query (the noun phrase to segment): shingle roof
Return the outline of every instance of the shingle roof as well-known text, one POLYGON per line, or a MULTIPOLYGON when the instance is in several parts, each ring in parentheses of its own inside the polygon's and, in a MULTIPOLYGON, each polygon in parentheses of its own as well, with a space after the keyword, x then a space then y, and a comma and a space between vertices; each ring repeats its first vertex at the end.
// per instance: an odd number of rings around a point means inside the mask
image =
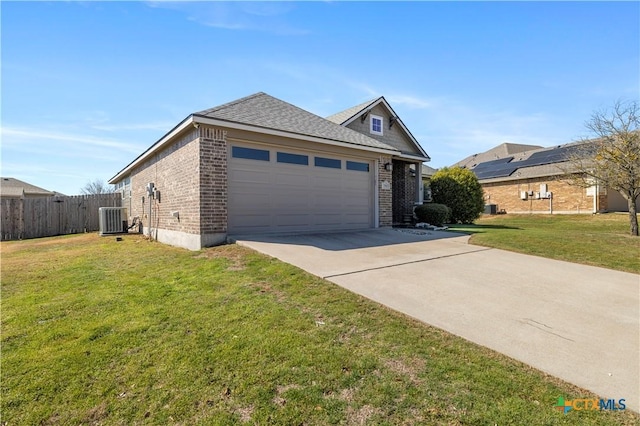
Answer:
POLYGON ((437 171, 437 169, 431 167, 424 164, 422 164, 421 169, 421 173, 423 177, 430 177, 434 175, 437 171))
POLYGON ((14 178, 6 177, 2 177, 0 180, 0 196, 7 197, 20 197, 24 192, 24 195, 53 195, 55 193, 14 178))
MULTIPOLYGON (((474 172, 481 182, 494 182, 546 176, 556 176, 564 173, 571 168, 571 164, 567 161, 570 156, 578 150, 584 151, 590 147, 590 141, 585 142, 572 143, 546 148, 540 148, 524 151, 517 150, 509 152, 503 144, 475 157, 468 157, 473 159, 473 163, 467 162, 467 168, 474 172), (493 153, 488 158, 486 153, 493 153), (484 157, 489 159, 483 161, 484 157), (503 154, 498 157, 498 153, 503 154)), ((534 146, 518 145, 520 147, 532 147, 534 146)))
POLYGON ((453 166, 457 166, 469 168, 473 168, 478 164, 488 161, 504 158, 519 153, 523 153, 532 152, 536 150, 545 149, 541 146, 509 143, 503 143, 485 152, 474 154, 454 164, 453 166))
POLYGON ((328 120, 341 125, 355 115, 368 107, 374 103, 381 98, 376 98, 350 108, 332 115, 325 118, 328 120))
POLYGON ((193 115, 249 125, 258 127, 342 142, 367 147, 398 151, 394 147, 347 128, 262 92, 239 99, 235 101, 195 113, 193 115))

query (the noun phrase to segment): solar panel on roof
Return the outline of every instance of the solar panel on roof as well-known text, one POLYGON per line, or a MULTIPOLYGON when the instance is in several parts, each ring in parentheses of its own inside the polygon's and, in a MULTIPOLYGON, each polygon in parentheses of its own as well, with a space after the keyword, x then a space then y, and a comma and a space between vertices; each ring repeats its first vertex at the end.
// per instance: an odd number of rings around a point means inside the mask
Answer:
POLYGON ((514 171, 519 168, 516 166, 512 166, 504 168, 489 169, 477 171, 475 169, 473 170, 476 175, 478 179, 486 179, 493 178, 510 176, 514 171))
POLYGON ((502 164, 509 163, 514 157, 510 156, 512 157, 507 157, 499 159, 483 162, 477 165, 474 169, 483 168, 491 168, 496 165, 500 165, 502 164))
POLYGON ((593 151, 594 147, 590 146, 586 147, 584 145, 579 145, 563 146, 536 152, 535 152, 527 159, 519 161, 510 161, 515 157, 508 157, 489 161, 481 163, 476 166, 472 170, 479 179, 486 179, 510 176, 515 171, 520 168, 544 165, 558 163, 568 160, 573 154, 585 149, 593 151))

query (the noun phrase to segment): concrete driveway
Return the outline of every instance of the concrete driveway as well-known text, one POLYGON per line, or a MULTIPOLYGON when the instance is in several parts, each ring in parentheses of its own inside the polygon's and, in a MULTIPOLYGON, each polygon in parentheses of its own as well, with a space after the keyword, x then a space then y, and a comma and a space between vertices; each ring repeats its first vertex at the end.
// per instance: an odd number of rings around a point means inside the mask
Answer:
POLYGON ((356 232, 309 235, 238 237, 237 243, 292 264, 359 294, 432 325, 507 355, 606 398, 625 399, 628 408, 640 411, 640 275, 519 254, 501 250, 469 245, 467 236, 446 232, 430 231, 421 236, 406 230, 382 229, 356 232))

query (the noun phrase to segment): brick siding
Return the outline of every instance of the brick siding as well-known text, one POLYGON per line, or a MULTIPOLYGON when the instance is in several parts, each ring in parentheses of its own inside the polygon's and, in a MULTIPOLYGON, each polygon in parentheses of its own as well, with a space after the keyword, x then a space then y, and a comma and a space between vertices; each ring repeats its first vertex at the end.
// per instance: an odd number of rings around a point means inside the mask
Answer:
MULTIPOLYGON (((509 213, 593 213, 593 196, 586 195, 586 188, 570 185, 566 181, 550 178, 536 178, 506 182, 494 183, 482 183, 486 204, 496 204, 498 210, 504 210, 509 213), (535 193, 540 191, 540 184, 547 184, 547 191, 552 192, 552 199, 536 199, 535 193), (521 191, 534 191, 534 196, 527 196, 527 200, 521 200, 521 191)), ((602 195, 600 199, 599 211, 606 209, 606 196, 602 195)))
POLYGON ((212 129, 203 128, 203 134, 206 138, 200 138, 200 206, 201 228, 202 234, 227 233, 228 200, 227 163, 227 152, 226 131, 211 132, 212 129))
POLYGON ((378 193, 379 215, 379 227, 387 227, 392 226, 392 172, 385 169, 384 165, 387 163, 391 163, 391 157, 386 156, 382 156, 378 166, 378 193), (383 188, 385 182, 389 185, 388 189, 383 188))
POLYGON ((149 227, 149 199, 146 189, 148 183, 153 182, 160 194, 160 199, 151 200, 152 220, 151 227, 194 234, 200 233, 199 190, 199 177, 197 172, 199 168, 199 141, 197 129, 194 129, 166 148, 147 159, 144 163, 132 170, 131 177, 132 211, 130 216, 137 216, 142 220, 144 227, 149 227), (171 216, 171 212, 179 212, 179 219, 171 216))
POLYGON ((416 200, 416 177, 411 175, 410 168, 411 164, 403 161, 393 160, 393 194, 392 198, 393 210, 393 215, 392 217, 393 223, 404 223, 404 215, 412 215, 416 200))
POLYGON ((197 235, 226 232, 227 214, 227 150, 224 132, 215 133, 209 128, 200 127, 184 135, 177 141, 148 159, 131 173, 131 217, 136 216, 141 219, 145 228, 149 226, 149 201, 151 201, 152 217, 151 227, 197 235), (159 199, 149 200, 146 189, 148 182, 153 182, 160 194, 159 199), (215 134, 222 135, 216 140, 212 139, 215 134), (172 212, 178 212, 178 218, 173 216, 172 212))

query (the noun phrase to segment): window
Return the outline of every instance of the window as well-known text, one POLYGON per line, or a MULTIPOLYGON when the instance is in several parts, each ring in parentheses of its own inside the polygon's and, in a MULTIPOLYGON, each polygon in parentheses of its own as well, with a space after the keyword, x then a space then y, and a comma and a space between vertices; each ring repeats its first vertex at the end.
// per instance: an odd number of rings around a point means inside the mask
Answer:
POLYGON ((379 116, 374 115, 370 115, 370 133, 378 135, 383 135, 383 118, 379 116))
POLYGON ((279 152, 277 154, 277 162, 304 165, 308 165, 308 156, 304 155, 295 154, 279 152))
POLYGON ((131 196, 131 181, 130 177, 128 177, 115 184, 115 188, 116 192, 120 192, 123 199, 131 196))
POLYGON ((341 169, 341 161, 342 160, 319 157, 315 157, 314 161, 314 165, 317 167, 323 167, 330 168, 341 169))
POLYGON ((348 161, 346 162, 346 166, 347 170, 360 171, 365 172, 369 172, 369 165, 368 163, 356 162, 352 161, 348 161))
POLYGON ((270 154, 268 150, 264 150, 248 148, 234 146, 232 149, 232 157, 237 158, 265 161, 270 161, 270 154))

